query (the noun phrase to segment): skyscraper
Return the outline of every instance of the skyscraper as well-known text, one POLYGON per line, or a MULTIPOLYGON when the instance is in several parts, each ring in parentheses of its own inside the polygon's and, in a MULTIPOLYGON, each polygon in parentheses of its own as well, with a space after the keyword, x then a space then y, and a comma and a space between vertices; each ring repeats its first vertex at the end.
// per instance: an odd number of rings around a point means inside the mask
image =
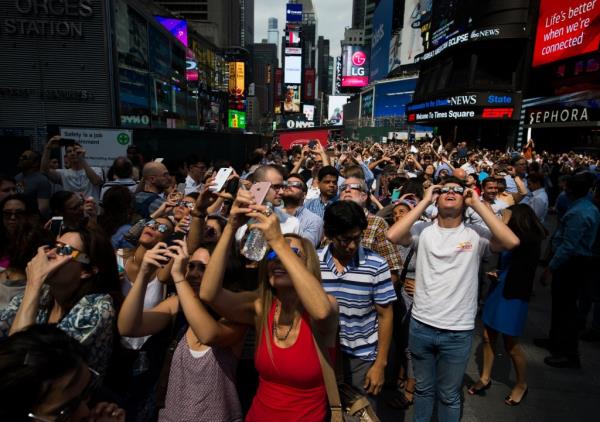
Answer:
POLYGON ((254 42, 254 0, 240 0, 240 8, 241 12, 240 19, 241 20, 240 25, 241 35, 240 33, 241 46, 244 47, 252 46, 254 42))
POLYGON ((365 38, 364 42, 366 46, 371 46, 372 30, 372 22, 375 9, 377 4, 377 0, 353 0, 352 19, 352 28, 359 29, 363 29, 365 38))
POLYGON ((272 17, 268 19, 268 37, 267 39, 269 44, 275 44, 277 47, 277 52, 279 49, 279 38, 278 21, 276 18, 272 17))

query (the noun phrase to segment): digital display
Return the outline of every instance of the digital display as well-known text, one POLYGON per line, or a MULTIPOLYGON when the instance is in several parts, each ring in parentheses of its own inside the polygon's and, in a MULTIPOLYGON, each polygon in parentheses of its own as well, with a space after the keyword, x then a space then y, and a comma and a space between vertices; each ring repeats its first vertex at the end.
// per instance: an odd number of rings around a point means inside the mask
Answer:
POLYGON ((357 46, 347 45, 343 47, 342 54, 342 73, 341 84, 342 88, 358 88, 366 86, 369 84, 369 60, 366 52, 362 46, 357 46))
POLYGON ((301 56, 285 56, 284 79, 284 84, 301 84, 302 74, 302 60, 301 56))
POLYGON ((187 24, 186 20, 172 18, 168 18, 159 16, 155 16, 155 19, 175 37, 179 41, 185 46, 188 47, 188 33, 187 24))
POLYGON ((286 7, 286 18, 287 22, 300 22, 302 21, 303 9, 303 5, 299 3, 294 3, 296 4, 287 4, 286 7))
POLYGON ((230 109, 228 112, 228 124, 229 128, 246 129, 246 113, 242 111, 232 110, 230 109))
POLYGON ((587 53, 598 51, 600 43, 600 2, 596 0, 585 1, 581 0, 541 0, 534 51, 533 66, 535 67, 587 53))

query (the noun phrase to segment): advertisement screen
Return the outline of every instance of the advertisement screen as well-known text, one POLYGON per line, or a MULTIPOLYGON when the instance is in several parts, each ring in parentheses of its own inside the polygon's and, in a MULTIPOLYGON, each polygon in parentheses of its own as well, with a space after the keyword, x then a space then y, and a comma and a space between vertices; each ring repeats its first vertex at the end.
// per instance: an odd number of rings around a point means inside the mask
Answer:
POLYGON ((404 17, 403 28, 400 35, 400 41, 391 46, 390 57, 390 71, 401 65, 406 65, 414 63, 415 56, 424 53, 424 48, 421 34, 422 16, 430 15, 431 9, 431 1, 413 0, 405 0, 404 17))
POLYGON ((188 33, 187 24, 186 20, 170 18, 163 17, 159 16, 155 16, 155 19, 181 42, 184 46, 188 47, 188 33))
POLYGON ((286 18, 287 22, 301 22, 302 20, 303 5, 301 4, 295 3, 297 4, 287 4, 286 7, 286 18))
POLYGON ((301 92, 300 85, 286 85, 285 88, 283 104, 283 113, 301 113, 301 92))
POLYGON ((299 45, 300 43, 300 33, 298 29, 294 29, 294 30, 291 29, 287 31, 286 35, 286 39, 287 45, 294 46, 299 45))
POLYGON ((289 84, 300 84, 302 76, 302 60, 301 56, 285 56, 284 81, 284 83, 289 84))
POLYGON ((342 56, 342 79, 341 84, 342 88, 354 87, 363 87, 368 85, 369 81, 369 62, 367 54, 363 46, 357 46, 347 45, 343 47, 342 56))
POLYGON ((534 67, 583 54, 597 51, 600 45, 600 2, 596 1, 566 0, 541 0, 539 17, 534 52, 533 63, 534 67))
POLYGON ((456 35, 467 31, 469 23, 471 20, 471 13, 475 8, 478 0, 454 0, 452 1, 441 1, 435 2, 432 12, 431 27, 431 44, 433 48, 437 47, 442 44, 450 38, 456 35))
POLYGON ((243 95, 245 91, 245 66, 244 62, 229 62, 229 79, 228 90, 231 95, 243 95))
POLYGON ((229 128, 246 129, 246 113, 242 111, 233 110, 229 110, 228 115, 228 124, 229 128))
POLYGON ((374 117, 393 117, 405 115, 406 105, 412 101, 414 91, 416 87, 417 78, 413 78, 378 84, 375 91, 375 100, 374 117))
POLYGON ((315 85, 316 73, 315 69, 304 69, 304 99, 308 101, 314 100, 315 96, 315 85))
POLYGON ((373 19, 373 30, 371 48, 370 76, 372 82, 383 78, 388 75, 389 67, 389 56, 394 0, 382 0, 376 8, 373 19))
POLYGON ((329 96, 328 112, 328 116, 329 124, 336 125, 343 125, 343 106, 347 103, 348 97, 346 96, 329 96))
POLYGON ((314 120, 315 106, 313 105, 303 105, 303 113, 306 118, 307 121, 312 121, 314 120))
POLYGON ((194 82, 199 80, 198 65, 196 57, 193 51, 189 47, 186 51, 186 80, 189 81, 194 82))
POLYGON ((373 114, 373 90, 368 91, 361 94, 361 112, 360 110, 361 117, 364 117, 371 118, 373 114))

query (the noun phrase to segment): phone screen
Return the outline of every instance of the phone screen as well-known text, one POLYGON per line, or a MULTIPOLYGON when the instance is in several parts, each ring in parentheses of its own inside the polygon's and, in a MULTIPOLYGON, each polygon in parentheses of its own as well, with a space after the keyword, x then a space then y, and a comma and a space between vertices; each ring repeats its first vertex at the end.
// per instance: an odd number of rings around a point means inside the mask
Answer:
POLYGON ((400 197, 401 192, 400 189, 394 189, 393 193, 391 197, 391 200, 394 201, 398 200, 400 197))

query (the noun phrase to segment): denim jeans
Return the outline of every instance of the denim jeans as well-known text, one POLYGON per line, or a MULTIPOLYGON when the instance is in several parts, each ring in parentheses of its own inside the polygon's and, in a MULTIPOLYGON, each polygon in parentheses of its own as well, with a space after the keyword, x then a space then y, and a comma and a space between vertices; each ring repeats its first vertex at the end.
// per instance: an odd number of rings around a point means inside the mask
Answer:
POLYGON ((410 324, 409 344, 416 381, 414 400, 414 422, 430 422, 436 397, 438 402, 438 422, 457 422, 460 418, 461 392, 462 382, 471 350, 473 330, 455 331, 439 329, 422 323, 412 318, 410 324))

